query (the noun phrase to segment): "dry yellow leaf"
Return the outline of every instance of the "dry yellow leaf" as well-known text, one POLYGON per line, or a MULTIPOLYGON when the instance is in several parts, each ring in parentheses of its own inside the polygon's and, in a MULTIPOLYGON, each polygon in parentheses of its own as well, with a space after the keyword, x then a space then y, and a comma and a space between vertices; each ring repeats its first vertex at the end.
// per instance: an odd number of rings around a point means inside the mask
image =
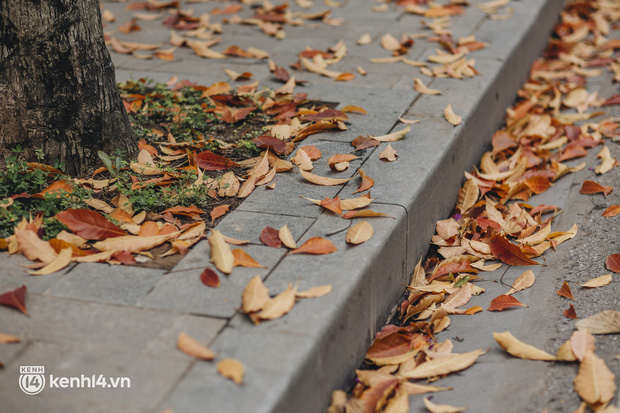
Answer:
POLYGON ((397 141, 405 137, 406 134, 411 130, 411 126, 409 125, 402 129, 402 130, 385 135, 379 136, 372 136, 373 139, 382 142, 392 142, 397 141))
POLYGON ((612 281, 612 274, 610 273, 608 274, 591 279, 582 284, 580 284, 581 287, 590 288, 594 288, 601 287, 608 284, 612 281))
POLYGON ((556 360, 561 361, 570 361, 568 362, 576 361, 577 359, 574 354, 571 347, 570 340, 567 340, 560 346, 556 354, 556 360))
POLYGON ((244 374, 244 368, 242 363, 235 359, 228 358, 222 360, 218 363, 216 367, 219 374, 223 377, 227 378, 231 380, 238 385, 243 384, 244 374))
POLYGON ((67 266, 71 262, 72 258, 72 248, 68 247, 61 250, 55 259, 39 270, 30 272, 30 274, 35 275, 44 275, 51 274, 55 272, 59 271, 67 266))
POLYGON ((307 171, 311 171, 313 168, 313 162, 305 151, 301 149, 297 151, 295 156, 291 160, 292 163, 298 166, 300 170, 307 171))
POLYGON ((580 330, 573 332, 569 340, 572 351, 576 358, 581 361, 585 356, 588 351, 595 351, 595 339, 593 335, 587 330, 580 330))
POLYGON ((611 170, 616 165, 617 161, 615 158, 612 158, 609 148, 605 145, 597 155, 597 158, 601 158, 601 163, 595 169, 596 174, 603 174, 611 170))
POLYGON ((371 43, 372 41, 371 35, 368 33, 363 33, 358 39, 356 43, 359 45, 366 45, 371 43))
POLYGON ((313 298, 320 297, 326 295, 331 292, 333 286, 329 285, 324 285, 320 286, 314 287, 304 291, 300 291, 295 294, 297 298, 313 298))
POLYGON ((390 162, 397 160, 395 159, 399 156, 398 154, 393 148, 389 142, 387 146, 383 151, 382 150, 379 154, 379 158, 382 159, 386 160, 390 162))
POLYGON ((469 367, 485 352, 479 349, 471 352, 463 353, 448 354, 439 358, 424 362, 413 369, 400 376, 402 377, 412 379, 417 379, 428 378, 451 373, 465 369, 469 367))
POLYGON ((47 264, 51 262, 56 258, 57 254, 47 241, 41 240, 34 231, 16 228, 15 231, 15 237, 19 251, 31 261, 39 260, 47 264))
POLYGON ((521 291, 532 286, 535 281, 535 276, 532 270, 527 270, 520 275, 513 283, 510 289, 505 295, 510 295, 516 292, 521 291))
POLYGON ((508 331, 501 333, 493 333, 494 338, 501 347, 510 354, 521 359, 551 361, 556 360, 556 357, 542 350, 522 342, 517 339, 508 331))
POLYGON ((242 311, 246 313, 256 312, 262 310, 269 298, 269 292, 261 280, 260 276, 255 275, 246 286, 242 294, 242 311))
POLYGON ((188 42, 194 53, 200 57, 215 59, 224 59, 227 57, 222 54, 207 47, 205 42, 193 40, 188 42))
POLYGON ((22 340, 18 337, 14 336, 8 334, 0 333, 0 344, 13 343, 17 343, 21 341, 22 340))
POLYGON ((584 357, 580 364, 579 371, 574 381, 575 390, 584 401, 591 405, 599 403, 604 404, 608 402, 614 397, 616 386, 614 382, 615 376, 608 368, 603 360, 596 356, 592 351, 588 351, 584 357))
MULTIPOLYGON (((363 208, 367 206, 375 200, 365 196, 360 196, 362 197, 346 199, 341 199, 340 208, 345 211, 356 209, 363 208)), ((319 203, 320 206, 320 200, 319 203)))
POLYGON ((467 410, 467 407, 455 407, 450 405, 444 404, 440 405, 433 403, 426 397, 423 399, 425 405, 429 412, 434 413, 458 413, 467 410))
POLYGON ((397 50, 401 48, 401 45, 399 41, 393 36, 389 33, 385 33, 382 37, 380 42, 382 47, 387 50, 392 51, 393 51, 397 50))
POLYGON ((471 208, 475 205, 480 195, 480 191, 474 180, 475 179, 468 179, 458 193, 457 202, 457 207, 461 212, 465 212, 471 208))
POLYGON ((344 179, 324 177, 307 172, 300 169, 300 173, 303 178, 312 183, 317 185, 328 186, 338 185, 343 184, 347 182, 352 179, 355 175, 349 178, 344 179))
POLYGON ((581 320, 577 321, 576 326, 578 330, 587 330, 592 334, 615 334, 620 333, 620 311, 607 310, 581 320))
POLYGON ((410 286, 411 288, 418 287, 422 287, 427 285, 426 275, 424 270, 422 266, 422 256, 414 268, 411 279, 410 286))
POLYGON ((211 262, 213 262, 217 269, 226 274, 230 274, 234 266, 234 256, 229 246, 225 241, 222 234, 219 231, 212 229, 208 239, 211 251, 211 262))
POLYGON ((288 287, 282 292, 274 297, 267 300, 261 312, 258 313, 258 318, 266 320, 273 320, 281 317, 290 311, 293 307, 295 303, 295 298, 297 287, 293 288, 291 283, 289 283, 288 287))
POLYGON ((190 356, 201 359, 206 360, 211 360, 215 358, 216 354, 211 350, 199 342, 195 339, 183 332, 178 334, 177 346, 181 351, 190 356))
POLYGON ((131 235, 109 238, 105 240, 97 242, 92 246, 101 251, 111 251, 115 252, 122 251, 126 251, 132 253, 149 250, 154 247, 162 244, 167 241, 175 238, 180 235, 180 231, 169 234, 145 237, 131 235))
POLYGON ((434 89, 429 88, 423 84, 423 82, 418 78, 414 78, 414 90, 420 93, 428 95, 437 95, 441 94, 441 91, 434 89))
POLYGON ((283 244, 288 248, 292 249, 296 249, 297 247, 295 240, 292 234, 289 229, 287 224, 286 223, 279 231, 279 237, 283 244))
POLYGON ((448 104, 444 110, 444 116, 446 120, 450 123, 455 126, 459 125, 462 121, 462 117, 455 114, 451 105, 452 104, 448 104))
POLYGON ((248 179, 241 186, 237 194, 237 197, 242 198, 244 198, 248 196, 252 193, 256 186, 257 180, 257 176, 255 175, 250 175, 248 179))
POLYGON ((366 221, 361 221, 350 228, 347 232, 344 240, 348 243, 356 245, 367 241, 374 235, 374 230, 371 224, 366 221))

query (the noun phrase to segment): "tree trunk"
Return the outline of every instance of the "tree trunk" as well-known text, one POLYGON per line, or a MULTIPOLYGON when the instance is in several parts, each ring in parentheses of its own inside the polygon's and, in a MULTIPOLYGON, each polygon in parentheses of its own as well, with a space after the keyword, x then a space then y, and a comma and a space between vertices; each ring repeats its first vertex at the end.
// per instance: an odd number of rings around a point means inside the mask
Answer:
POLYGON ((57 160, 65 164, 65 172, 74 175, 86 174, 102 164, 97 155, 98 149, 110 154, 119 148, 129 155, 136 154, 136 144, 134 135, 116 85, 114 67, 105 45, 98 0, 0 0, 0 163, 18 143, 24 150, 26 159, 35 161, 35 150, 42 149, 45 154, 44 162, 51 165, 57 160))

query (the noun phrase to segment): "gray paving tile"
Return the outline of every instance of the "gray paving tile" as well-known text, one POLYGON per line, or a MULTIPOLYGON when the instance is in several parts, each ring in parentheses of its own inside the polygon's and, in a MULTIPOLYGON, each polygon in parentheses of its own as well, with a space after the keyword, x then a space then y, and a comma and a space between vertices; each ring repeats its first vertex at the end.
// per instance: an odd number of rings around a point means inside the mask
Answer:
POLYGON ((0 256, 3 268, 0 274, 0 293, 12 290, 26 284, 28 292, 41 293, 52 286, 62 278, 66 272, 72 268, 72 265, 56 273, 42 276, 35 276, 28 274, 28 269, 23 266, 34 264, 20 254, 7 255, 9 254, 3 251, 0 256))
POLYGON ((75 401, 68 399, 49 397, 40 394, 33 396, 28 396, 21 392, 17 385, 19 377, 19 372, 17 372, 12 379, 16 385, 9 390, 9 388, 0 389, 0 394, 3 404, 2 408, 4 412, 17 413, 46 412, 53 413, 79 413, 84 411, 84 406, 76 405, 75 401))
POLYGON ((165 273, 165 271, 134 266, 116 266, 104 264, 87 264, 83 263, 78 265, 44 294, 57 297, 70 298, 99 302, 131 305, 136 303, 147 294, 165 273))

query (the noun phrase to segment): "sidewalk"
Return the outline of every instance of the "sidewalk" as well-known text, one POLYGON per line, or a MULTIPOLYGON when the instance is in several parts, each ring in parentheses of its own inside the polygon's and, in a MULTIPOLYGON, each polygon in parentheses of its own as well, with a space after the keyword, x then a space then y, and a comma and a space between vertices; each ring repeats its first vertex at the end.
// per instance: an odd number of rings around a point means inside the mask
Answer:
MULTIPOLYGON (((372 218, 375 234, 371 240, 354 248, 345 243, 343 233, 329 238, 338 246, 338 252, 324 256, 285 255, 285 251, 262 246, 258 237, 264 226, 279 228, 287 224, 298 243, 344 228, 348 222, 297 196, 350 198, 360 182, 357 177, 344 186, 317 187, 303 181, 298 173, 279 174, 275 191, 257 190, 219 224, 217 229, 231 237, 251 240, 252 245, 243 248, 267 269, 236 268, 218 289, 206 289, 198 276, 209 263, 209 244, 203 240, 171 271, 83 263, 56 274, 32 278, 19 266, 27 261, 20 256, 3 257, 0 286, 6 290, 27 284, 30 318, 9 309, 0 307, 0 331, 23 337, 22 343, 0 346, 0 360, 7 366, 0 373, 0 394, 7 412, 90 412, 160 412, 169 407, 176 412, 325 412, 332 391, 347 386, 373 337, 400 296, 420 255, 426 252, 437 220, 447 217, 453 206, 464 172, 477 163, 528 72, 531 62, 541 51, 563 3, 559 1, 522 0, 509 2, 515 13, 507 20, 491 20, 475 6, 483 2, 473 0, 464 15, 451 18, 453 38, 471 35, 490 46, 470 54, 480 75, 465 80, 430 78, 404 63, 372 64, 370 58, 390 56, 378 43, 382 35, 429 32, 420 23, 423 17, 403 12, 401 7, 390 5, 385 13, 372 12, 372 5, 347 0, 331 16, 344 18, 346 26, 286 27, 286 40, 271 39, 252 26, 224 25, 220 50, 231 45, 263 48, 278 65, 287 67, 306 46, 324 50, 343 39, 349 50, 345 58, 329 69, 353 72, 360 65, 369 73, 344 83, 304 71, 295 76, 310 83, 296 89, 313 99, 365 108, 369 115, 352 114, 348 131, 311 135, 303 143, 314 145, 327 155, 352 152, 350 141, 359 135, 383 135, 403 128, 397 118, 420 119, 404 140, 392 144, 400 155, 396 162, 387 164, 376 156, 386 145, 366 150, 362 158, 352 162, 350 177, 359 166, 374 180, 372 209, 395 218, 372 218), (328 296, 300 301, 287 316, 255 326, 238 310, 243 287, 258 273, 272 292, 282 291, 289 282, 298 283, 300 290, 328 283, 334 288, 328 296), (59 376, 100 375, 131 378, 131 389, 47 389, 35 397, 22 394, 18 386, 19 366, 45 366, 46 372, 59 376), (218 360, 229 357, 239 359, 246 369, 243 387, 219 376, 213 362, 197 361, 176 350, 176 337, 183 330, 216 351, 218 360), (412 89, 414 76, 443 93, 438 96, 422 95, 412 89), (455 128, 443 118, 443 110, 449 103, 464 121, 455 128), (374 42, 364 47, 355 43, 364 32, 371 33, 374 42)), ((200 59, 188 49, 177 49, 174 61, 146 60, 112 53, 118 80, 146 77, 165 82, 173 75, 206 85, 227 79, 223 69, 252 73, 262 86, 277 87, 264 61, 232 57, 224 60, 200 59)), ((499 380, 491 360, 487 368, 476 369, 466 385, 453 383, 463 393, 484 389, 482 397, 490 397, 512 371, 505 371, 499 380)), ((144 30, 127 36, 127 41, 168 42, 169 30, 158 21, 140 23, 144 30)), ((417 38, 407 58, 423 61, 435 53, 436 43, 417 38)), ((508 324, 528 328, 537 322, 508 313, 492 319, 505 329, 508 324)), ((113 28, 129 20, 126 3, 104 3, 118 18, 113 28)), ((464 337, 481 319, 473 318, 451 329, 450 334, 464 337)), ((183 3, 197 15, 225 3, 183 3)), ((329 176, 327 164, 316 163, 313 173, 329 176)), ((567 195, 572 181, 564 179, 555 188, 567 195)), ((459 352, 480 347, 480 343, 467 339, 459 352)), ((486 404, 470 405, 471 411, 484 411, 486 404)), ((326 9, 320 3, 306 13, 326 9)), ((249 18, 249 8, 238 14, 249 18)), ((506 283, 515 272, 507 270, 506 283)))

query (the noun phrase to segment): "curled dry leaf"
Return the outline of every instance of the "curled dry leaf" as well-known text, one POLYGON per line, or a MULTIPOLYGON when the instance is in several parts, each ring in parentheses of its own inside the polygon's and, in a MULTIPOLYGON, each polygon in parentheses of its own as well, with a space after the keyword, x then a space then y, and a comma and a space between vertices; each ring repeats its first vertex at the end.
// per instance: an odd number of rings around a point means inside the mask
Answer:
POLYGON ((578 373, 574 381, 575 389, 581 398, 590 405, 607 403, 614 397, 616 389, 615 381, 615 376, 606 365, 604 361, 595 355, 592 351, 588 351, 581 361, 578 373))
POLYGON ((371 224, 366 221, 361 221, 350 228, 346 233, 345 240, 347 243, 356 245, 367 241, 374 235, 374 230, 371 224))
POLYGON ((592 334, 616 334, 620 333, 620 311, 608 310, 583 319, 578 321, 576 324, 577 329, 582 330, 587 330, 592 334))
POLYGON ((209 287, 214 288, 218 288, 220 285, 220 281, 218 275, 213 270, 209 268, 205 268, 202 272, 200 276, 200 279, 203 284, 209 287))
POLYGON ((218 218, 224 215, 229 211, 230 205, 226 204, 224 205, 220 205, 214 208, 213 209, 210 214, 211 218, 211 222, 213 222, 218 218))
POLYGON ((406 127, 398 131, 390 133, 390 134, 379 136, 372 136, 372 140, 373 139, 380 142, 392 142, 400 140, 404 138, 407 133, 411 130, 411 126, 407 125, 406 127))
POLYGON ((22 340, 18 337, 14 336, 8 334, 0 333, 0 344, 17 343, 21 341, 22 340))
POLYGON ((312 237, 299 247, 297 249, 290 251, 289 255, 290 254, 303 253, 308 254, 319 255, 323 255, 331 253, 337 250, 337 247, 330 241, 324 238, 318 237, 312 237))
POLYGON ((235 384, 239 385, 243 384, 244 374, 244 368, 242 363, 235 359, 227 358, 222 360, 218 363, 216 367, 218 372, 221 376, 232 380, 235 384))
POLYGON ((25 299, 27 288, 24 284, 22 286, 13 290, 0 294, 0 305, 12 307, 17 309, 23 313, 28 316, 29 315, 25 304, 25 299))
POLYGON ((199 342, 195 339, 183 332, 180 332, 177 341, 177 347, 184 353, 188 355, 199 359, 208 360, 213 360, 216 356, 214 352, 199 342))
POLYGON ((301 291, 296 292, 296 298, 315 298, 324 296, 330 293, 332 289, 332 285, 323 285, 321 286, 314 287, 307 290, 301 291))
POLYGON ((575 308, 574 308, 573 304, 570 304, 568 309, 564 310, 563 313, 564 316, 571 319, 576 319, 578 318, 576 312, 575 308))
POLYGON ((279 231, 273 228, 268 226, 263 229, 260 236, 260 240, 266 245, 273 248, 279 248, 281 245, 281 241, 279 237, 279 231))
POLYGON ((613 272, 618 273, 620 273, 620 254, 611 254, 613 255, 609 255, 606 259, 606 268, 613 272))
POLYGON ((458 126, 462 121, 462 117, 455 114, 451 105, 452 104, 448 104, 446 108, 444 110, 444 116, 446 120, 454 126, 458 126))
POLYGON ((266 268, 260 264, 251 257, 248 253, 241 249, 237 248, 232 250, 232 252, 234 259, 234 265, 235 267, 239 266, 251 268, 266 268))
POLYGON ((279 238, 284 245, 288 248, 293 249, 297 248, 297 246, 294 238, 290 230, 289 229, 287 224, 280 228, 280 229, 278 233, 279 238))
POLYGON ((358 171, 359 177, 360 175, 361 180, 360 184, 357 190, 352 193, 357 193, 365 191, 369 189, 374 186, 374 180, 366 175, 364 171, 360 168, 358 171))
POLYGON ((343 212, 340 205, 341 203, 339 196, 336 196, 336 197, 332 199, 327 197, 324 199, 320 201, 320 205, 325 208, 341 216, 343 215, 343 212))
POLYGON ((519 247, 513 244, 505 238, 500 235, 494 234, 491 238, 489 245, 492 253, 496 258, 509 265, 541 265, 527 257, 519 247))
POLYGON ((371 43, 372 41, 371 35, 368 33, 363 33, 358 39, 356 43, 359 45, 367 45, 371 43))
POLYGON ((300 169, 300 173, 303 178, 312 183, 317 185, 328 186, 340 185, 345 183, 352 179, 353 177, 348 178, 344 179, 324 177, 307 172, 300 169))
POLYGON ((528 307, 528 306, 522 303, 515 298, 510 295, 500 295, 492 300, 488 309, 488 311, 502 311, 508 308, 519 306, 528 307))
POLYGON ((262 310, 269 297, 269 292, 261 280, 260 276, 257 275, 251 279, 246 286, 242 294, 242 312, 249 313, 256 312, 262 310))
POLYGON ((467 410, 467 407, 457 407, 445 404, 439 405, 434 403, 430 401, 430 398, 426 397, 423 400, 426 407, 430 413, 458 413, 467 410))
POLYGON ((230 274, 234 266, 234 257, 229 245, 225 241, 221 233, 217 230, 212 229, 208 239, 211 251, 211 262, 213 262, 217 269, 226 274, 230 274))
POLYGON ((612 205, 609 207, 603 212, 603 216, 606 217, 612 217, 617 215, 620 214, 620 205, 612 205))
POLYGON ((582 194, 592 194, 603 193, 605 197, 614 190, 611 186, 603 186, 596 182, 589 180, 583 182, 581 189, 578 191, 582 194))
POLYGON ((129 253, 133 253, 148 250, 154 247, 162 244, 167 241, 175 238, 179 236, 179 231, 173 233, 154 236, 144 237, 128 235, 106 239, 95 243, 93 247, 101 251, 106 251, 119 252, 124 251, 129 253))
POLYGON ((496 341, 505 351, 514 356, 522 359, 550 361, 556 360, 556 357, 544 351, 530 345, 522 342, 517 339, 508 331, 501 333, 492 333, 496 341))
POLYGON ((397 160, 395 159, 399 156, 398 154, 393 148, 389 142, 387 146, 383 151, 382 150, 379 154, 379 158, 390 162, 397 160))
POLYGON ((595 339, 593 335, 587 330, 579 330, 573 332, 569 340, 571 350, 575 356, 578 360, 582 360, 585 356, 588 351, 595 351, 595 339))
POLYGON ((38 235, 33 231, 26 229, 15 228, 15 238, 19 251, 27 258, 32 261, 38 260, 46 264, 54 261, 57 255, 56 251, 53 248, 48 241, 44 241, 38 237, 38 235))
POLYGON ((441 91, 434 89, 429 88, 423 84, 423 82, 418 78, 414 78, 414 90, 420 93, 428 95, 437 95, 441 94, 441 91))
POLYGON ((289 282, 288 288, 283 291, 274 297, 267 299, 261 311, 257 315, 258 318, 264 320, 271 320, 279 318, 286 314, 294 307, 297 288, 292 286, 289 282))
POLYGON ((409 379, 420 379, 434 377, 447 374, 465 369, 473 365, 478 358, 485 352, 479 349, 466 353, 460 353, 448 354, 439 358, 424 362, 413 369, 403 374, 402 377, 409 379))
POLYGON ((591 279, 582 284, 580 284, 581 287, 588 288, 596 288, 604 286, 608 284, 612 281, 612 276, 610 272, 609 274, 608 274, 591 279))
POLYGON ((574 300, 575 300, 572 294, 570 287, 566 281, 565 280, 562 286, 557 292, 558 295, 564 297, 574 300))
POLYGON ((73 249, 70 247, 61 250, 55 259, 39 270, 30 272, 30 274, 35 275, 45 275, 54 273, 63 269, 70 264, 72 259, 73 249))
POLYGON ((513 283, 510 290, 505 295, 510 295, 516 292, 521 291, 532 286, 535 281, 535 276, 532 270, 527 270, 518 277, 513 283))

